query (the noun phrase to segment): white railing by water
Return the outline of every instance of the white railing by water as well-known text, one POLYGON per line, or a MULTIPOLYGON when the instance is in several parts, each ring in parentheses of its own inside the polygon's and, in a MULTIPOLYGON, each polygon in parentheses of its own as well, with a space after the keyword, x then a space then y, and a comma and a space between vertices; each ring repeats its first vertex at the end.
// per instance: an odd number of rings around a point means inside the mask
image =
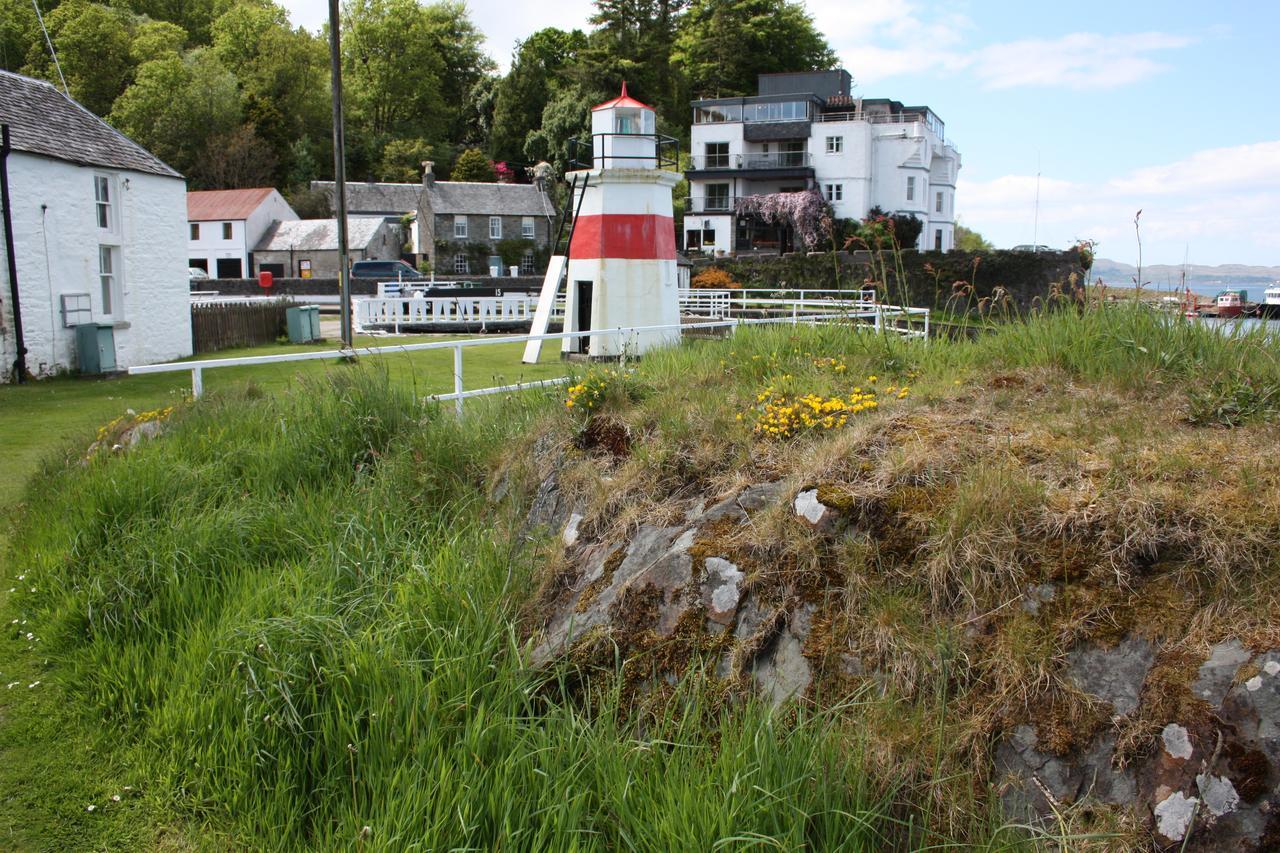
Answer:
POLYGON ((402 325, 409 326, 479 325, 483 329, 490 325, 511 325, 531 322, 537 303, 536 294, 514 293, 497 296, 368 297, 353 299, 354 324, 357 331, 362 333, 373 328, 390 328, 398 334, 402 325))

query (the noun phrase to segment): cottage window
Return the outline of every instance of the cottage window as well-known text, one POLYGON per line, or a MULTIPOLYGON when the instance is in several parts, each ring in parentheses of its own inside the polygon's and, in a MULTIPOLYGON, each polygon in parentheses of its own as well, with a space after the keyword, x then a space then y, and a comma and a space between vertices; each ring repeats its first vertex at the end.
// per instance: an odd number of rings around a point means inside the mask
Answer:
POLYGON ((828 202, 839 202, 843 200, 843 184, 825 184, 825 197, 828 202))
POLYGON ((118 257, 119 249, 111 246, 99 246, 99 273, 101 304, 103 317, 107 319, 113 319, 121 313, 122 305, 118 257))
POLYGON ((453 264, 453 270, 455 273, 466 274, 469 272, 469 264, 467 255, 464 253, 458 253, 454 255, 453 264))
POLYGON ((730 207, 729 188, 729 183, 706 184, 705 211, 728 211, 730 207))
POLYGON ((536 271, 534 254, 532 250, 528 250, 522 255, 520 263, 520 273, 523 275, 533 275, 536 271))
POLYGON ((489 236, 491 240, 498 240, 502 238, 502 224, 501 217, 495 216, 489 217, 489 236))
POLYGON ((222 225, 222 239, 228 241, 233 239, 233 226, 231 222, 224 222, 222 225))
POLYGON ((711 169, 729 168, 729 142, 710 142, 705 144, 705 163, 704 168, 711 169))
POLYGON ((467 217, 464 215, 454 215, 453 231, 455 239, 466 239, 468 236, 467 217))
POLYGON ((191 223, 189 227, 190 229, 190 239, 197 242, 200 238, 200 230, 199 223, 191 223))
POLYGON ((523 217, 521 224, 521 236, 525 239, 534 239, 535 234, 534 227, 534 221, 533 217, 523 217))
POLYGON ((936 193, 935 204, 935 212, 942 213, 944 209, 944 194, 940 191, 936 193))
POLYGON ((94 179, 94 184, 97 224, 99 228, 109 230, 113 228, 112 204, 111 195, 111 180, 108 176, 96 175, 94 179))
POLYGON ((915 190, 916 178, 913 176, 907 176, 906 195, 906 201, 913 201, 915 196, 915 190))
POLYGON ((843 136, 829 136, 825 138, 826 153, 831 154, 838 154, 843 152, 843 136))

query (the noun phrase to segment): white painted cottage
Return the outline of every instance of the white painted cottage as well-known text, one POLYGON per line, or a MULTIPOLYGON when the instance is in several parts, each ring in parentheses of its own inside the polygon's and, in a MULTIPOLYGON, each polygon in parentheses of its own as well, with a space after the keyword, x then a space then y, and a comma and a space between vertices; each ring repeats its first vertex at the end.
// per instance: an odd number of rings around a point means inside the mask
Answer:
POLYGON ((255 266, 252 260, 253 249, 278 223, 298 220, 298 216, 277 190, 266 188, 196 191, 187 193, 188 247, 188 263, 190 267, 205 270, 211 277, 236 279, 250 277, 255 266))
POLYGON ((96 338, 112 350, 101 352, 103 365, 121 368, 191 355, 192 351, 186 248, 186 185, 181 175, 50 84, 0 70, 0 120, 9 141, 0 157, 7 199, 0 236, 4 262, 0 264, 0 381, 13 381, 20 358, 31 376, 44 376, 77 368, 77 324, 100 325, 96 338))

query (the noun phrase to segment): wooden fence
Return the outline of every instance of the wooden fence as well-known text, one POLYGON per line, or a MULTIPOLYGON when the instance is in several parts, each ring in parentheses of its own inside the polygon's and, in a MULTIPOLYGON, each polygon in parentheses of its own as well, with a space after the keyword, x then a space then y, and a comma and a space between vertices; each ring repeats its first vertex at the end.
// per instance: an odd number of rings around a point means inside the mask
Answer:
POLYGON ((230 348, 255 346, 274 342, 286 332, 286 310, 289 306, 289 302, 281 301, 242 303, 208 303, 192 305, 192 333, 194 354, 214 352, 230 348))

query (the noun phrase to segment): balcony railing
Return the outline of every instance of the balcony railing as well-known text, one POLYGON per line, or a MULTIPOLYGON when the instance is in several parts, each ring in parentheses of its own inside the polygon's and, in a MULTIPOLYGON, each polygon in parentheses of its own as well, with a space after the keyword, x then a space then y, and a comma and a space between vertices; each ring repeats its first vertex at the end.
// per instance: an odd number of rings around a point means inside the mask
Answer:
POLYGON ((744 154, 696 155, 691 158, 691 168, 695 171, 754 169, 783 169, 808 168, 813 165, 810 152, 781 152, 759 153, 748 152, 744 154))
POLYGON ((835 113, 836 112, 815 114, 814 120, 818 122, 846 122, 863 121, 873 124, 907 124, 924 123, 931 127, 941 140, 945 137, 945 126, 940 120, 928 118, 918 113, 910 113, 890 114, 850 111, 835 113))
POLYGON ((736 197, 728 196, 690 196, 686 203, 685 215, 700 215, 732 213, 735 209, 736 197))

